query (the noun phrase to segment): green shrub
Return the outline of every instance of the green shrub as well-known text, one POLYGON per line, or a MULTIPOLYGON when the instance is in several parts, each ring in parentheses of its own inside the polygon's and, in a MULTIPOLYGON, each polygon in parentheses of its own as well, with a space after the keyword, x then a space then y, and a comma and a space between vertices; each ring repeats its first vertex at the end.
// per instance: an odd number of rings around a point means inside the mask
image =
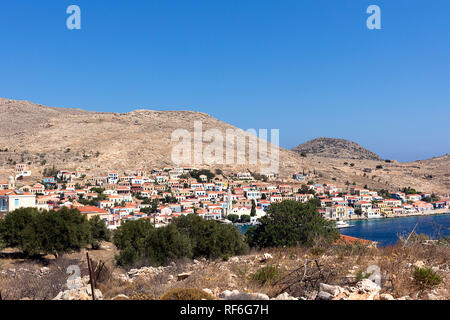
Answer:
POLYGON ((20 249, 27 255, 31 257, 43 254, 52 254, 56 257, 60 254, 79 250, 88 244, 103 240, 107 237, 103 220, 94 220, 95 224, 90 224, 86 217, 80 213, 77 209, 70 209, 65 207, 57 211, 40 211, 35 208, 25 208, 19 209, 7 214, 4 219, 0 220, 0 240, 2 247, 16 247, 20 249))
POLYGON ((259 224, 250 228, 246 233, 247 243, 252 247, 269 247, 292 246, 300 245, 311 246, 320 238, 325 242, 331 243, 339 238, 339 233, 334 227, 334 222, 325 220, 318 212, 315 204, 311 203, 301 203, 294 201, 288 200, 276 204, 272 204, 268 210, 267 215, 259 219, 259 224))
POLYGON ((422 287, 432 287, 438 285, 442 282, 442 277, 436 273, 430 268, 424 267, 426 268, 415 267, 414 274, 414 278, 417 284, 422 287))
POLYGON ((118 249, 121 250, 127 248, 131 246, 138 252, 144 250, 144 241, 146 236, 155 229, 149 220, 144 220, 140 220, 132 221, 127 221, 114 231, 113 238, 113 242, 118 249))
POLYGON ((364 279, 368 279, 372 274, 373 273, 364 273, 363 271, 359 270, 357 273, 356 277, 356 281, 358 282, 364 279))
POLYGON ((192 256, 192 246, 188 237, 178 231, 175 225, 171 224, 165 227, 156 229, 147 236, 144 243, 145 249, 144 256, 150 259, 151 262, 161 265, 169 261, 185 257, 190 259, 192 256))
POLYGON ((227 255, 230 256, 244 253, 248 248, 237 228, 231 225, 221 224, 215 221, 209 221, 195 215, 190 215, 177 218, 167 226, 159 228, 155 228, 147 221, 138 220, 125 223, 114 232, 114 243, 121 252, 116 258, 116 262, 120 265, 125 265, 130 264, 140 259, 143 259, 153 264, 161 265, 173 260, 181 258, 192 258, 203 257, 214 259, 227 255))
POLYGON ((270 265, 268 265, 260 269, 255 273, 250 275, 250 278, 261 285, 273 283, 278 277, 279 275, 279 271, 277 267, 270 265))
POLYGON ((220 257, 225 254, 232 255, 232 256, 242 254, 246 252, 248 248, 243 239, 243 237, 235 226, 226 224, 221 224, 212 220, 206 220, 194 214, 191 214, 186 216, 182 216, 174 220, 173 223, 181 233, 187 235, 191 241, 193 254, 193 258, 204 257, 211 259, 215 259, 220 257))
POLYGON ((129 265, 136 261, 138 257, 138 253, 137 253, 136 249, 131 246, 130 246, 121 250, 119 254, 115 256, 116 262, 118 265, 122 266, 129 265))
POLYGON ((160 297, 160 300, 213 300, 216 299, 211 295, 202 290, 194 288, 176 288, 178 289, 173 289, 166 293, 160 297))
POLYGON ((92 236, 90 240, 93 249, 98 249, 100 241, 110 241, 111 237, 111 232, 107 227, 103 220, 101 220, 99 216, 94 216, 87 222, 89 222, 90 232, 92 236))

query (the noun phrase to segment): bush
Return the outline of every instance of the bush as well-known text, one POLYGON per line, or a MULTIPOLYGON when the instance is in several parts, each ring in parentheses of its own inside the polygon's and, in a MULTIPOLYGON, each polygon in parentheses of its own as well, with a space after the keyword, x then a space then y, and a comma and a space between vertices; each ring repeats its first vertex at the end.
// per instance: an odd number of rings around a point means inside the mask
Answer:
POLYGON ((430 268, 425 268, 415 267, 414 274, 414 278, 417 284, 422 287, 427 288, 432 287, 438 285, 442 282, 442 277, 436 273, 430 268))
POLYGON ((156 264, 164 264, 169 261, 185 257, 190 258, 192 257, 192 249, 190 239, 185 235, 180 233, 177 229, 175 225, 171 224, 166 227, 157 229, 150 233, 145 239, 145 257, 149 257, 150 261, 156 264))
POLYGON ((215 176, 216 175, 209 170, 207 169, 203 169, 201 170, 193 170, 190 172, 190 176, 196 179, 199 179, 201 175, 206 175, 208 180, 212 180, 215 176))
POLYGON ((113 242, 118 249, 121 250, 130 247, 134 248, 136 252, 143 251, 144 247, 144 242, 145 238, 154 228, 150 221, 140 219, 142 220, 131 221, 127 221, 114 231, 113 242))
POLYGON ((116 263, 121 266, 129 265, 136 261, 138 258, 138 253, 136 249, 130 246, 129 246, 121 250, 119 255, 116 255, 115 260, 116 258, 116 263))
POLYGON ((294 201, 288 200, 276 204, 272 204, 268 210, 267 215, 259 219, 260 224, 252 227, 246 232, 247 243, 252 247, 268 247, 291 246, 302 245, 311 246, 320 238, 325 242, 331 243, 339 238, 339 233, 334 227, 334 222, 325 220, 318 212, 314 203, 301 203, 294 201))
POLYGON ((110 241, 111 237, 111 232, 107 227, 104 222, 97 216, 92 217, 89 221, 90 232, 92 236, 90 240, 91 240, 91 244, 93 249, 98 249, 100 241, 110 241))
POLYGON ((116 230, 114 234, 114 243, 121 252, 116 258, 117 265, 128 265, 140 259, 146 259, 149 263, 160 265, 165 264, 170 261, 182 258, 192 258, 203 257, 214 259, 227 255, 243 254, 248 248, 237 228, 231 225, 220 224, 215 221, 209 221, 192 214, 193 215, 183 216, 176 219, 167 226, 155 229, 148 221, 139 220, 127 222, 116 230))
POLYGON ((277 267, 270 265, 269 265, 260 269, 255 273, 250 275, 250 278, 255 281, 261 285, 273 283, 278 277, 279 275, 279 271, 277 267))
POLYGON ((186 216, 182 216, 174 220, 174 224, 181 233, 187 235, 191 241, 194 258, 199 257, 205 257, 211 259, 215 259, 220 257, 224 254, 237 255, 245 253, 248 248, 245 243, 241 234, 235 226, 225 224, 221 224, 212 220, 207 220, 195 215, 191 214, 186 216))
POLYGON ((31 257, 43 254, 52 254, 56 257, 60 254, 74 251, 78 251, 83 247, 90 243, 94 243, 105 238, 107 234, 102 234, 101 230, 106 227, 102 226, 103 221, 96 221, 96 233, 85 216, 80 213, 77 209, 70 209, 65 207, 57 211, 40 211, 35 208, 25 208, 19 209, 7 214, 3 220, 0 220, 0 241, 3 247, 16 247, 22 250, 24 254, 31 257))
POLYGON ((233 214, 229 214, 227 217, 228 220, 234 223, 238 222, 240 220, 239 215, 233 214))
POLYGON ((160 300, 214 300, 215 298, 211 295, 202 290, 194 288, 176 288, 178 289, 173 289, 166 293, 160 297, 160 300))
POLYGON ((356 275, 356 281, 358 282, 364 279, 368 279, 372 274, 373 273, 364 273, 363 271, 359 270, 356 275))

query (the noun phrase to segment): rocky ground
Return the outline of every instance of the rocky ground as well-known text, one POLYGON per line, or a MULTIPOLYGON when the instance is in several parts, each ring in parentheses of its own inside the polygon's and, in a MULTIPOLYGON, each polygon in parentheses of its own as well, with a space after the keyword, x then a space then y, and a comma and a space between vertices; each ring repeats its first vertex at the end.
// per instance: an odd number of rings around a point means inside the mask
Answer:
MULTIPOLYGON (((189 290, 202 293, 196 299, 254 300, 450 300, 450 250, 448 245, 436 244, 413 244, 407 247, 398 246, 380 249, 358 246, 335 247, 324 250, 312 250, 301 248, 289 248, 255 251, 243 256, 224 258, 211 261, 204 259, 175 261, 165 266, 139 266, 129 269, 124 269, 114 266, 112 244, 104 244, 103 249, 89 252, 94 261, 107 261, 105 270, 97 282, 96 298, 110 300, 158 300, 177 290, 189 290), (418 283, 414 276, 415 267, 430 268, 443 280, 437 285, 430 286, 418 283)), ((12 258, 1 258, 0 289, 3 299, 92 300, 88 274, 84 258, 85 252, 64 256, 52 261, 47 261, 45 267, 42 262, 18 261, 12 258), (79 266, 79 275, 71 276, 68 267, 79 266)))

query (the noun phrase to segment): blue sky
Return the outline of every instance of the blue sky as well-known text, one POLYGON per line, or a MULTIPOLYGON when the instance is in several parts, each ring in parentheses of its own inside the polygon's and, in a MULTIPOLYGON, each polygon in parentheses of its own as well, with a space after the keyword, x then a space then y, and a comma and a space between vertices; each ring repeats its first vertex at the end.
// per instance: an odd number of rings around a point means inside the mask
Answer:
POLYGON ((388 159, 415 160, 450 153, 450 1, 446 0, 370 0, 270 0, 201 0, 115 1, 89 0, 21 0, 0 2, 0 96, 13 99, 24 99, 50 106, 75 107, 98 111, 126 112, 142 107, 159 110, 195 110, 204 112, 241 128, 280 128, 280 145, 289 149, 310 139, 323 136, 343 138, 355 141, 388 159), (380 5, 382 15, 382 30, 368 30, 366 26, 366 8, 372 4, 380 5), (81 7, 82 14, 82 30, 66 29, 66 8, 73 3, 81 7))

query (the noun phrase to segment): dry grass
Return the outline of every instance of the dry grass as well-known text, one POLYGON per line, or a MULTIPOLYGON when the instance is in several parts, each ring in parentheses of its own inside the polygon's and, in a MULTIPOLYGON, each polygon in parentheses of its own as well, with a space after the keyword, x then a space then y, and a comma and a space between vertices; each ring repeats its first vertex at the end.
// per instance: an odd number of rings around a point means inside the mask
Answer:
POLYGON ((166 293, 159 298, 162 300, 214 300, 215 298, 211 295, 202 290, 194 288, 176 288, 178 289, 173 289, 166 293))
MULTIPOLYGON (((12 272, 13 268, 5 269, 6 274, 0 274, 0 291, 3 300, 16 300, 26 298, 33 300, 49 300, 54 298, 60 291, 65 289, 65 286, 70 275, 66 272, 68 267, 72 265, 77 265, 78 260, 72 260, 65 257, 61 257, 48 265, 49 272, 41 275, 38 270, 44 265, 37 265, 32 262, 22 262, 13 266, 16 272, 12 272)), ((80 268, 82 276, 87 275, 87 269, 80 268)))
MULTIPOLYGON (((106 300, 123 293, 132 299, 141 300, 158 299, 170 291, 185 289, 210 289, 217 298, 224 290, 238 290, 242 292, 256 292, 266 294, 273 298, 283 291, 298 297, 311 297, 311 293, 317 292, 320 282, 324 283, 343 286, 354 286, 360 277, 366 275, 368 267, 375 265, 380 267, 382 292, 391 294, 397 298, 409 296, 415 299, 427 299, 429 293, 433 292, 445 299, 450 299, 449 285, 450 269, 450 249, 448 245, 425 245, 418 241, 412 241, 405 247, 399 244, 395 246, 378 249, 360 245, 309 249, 301 247, 268 249, 262 251, 252 250, 249 254, 238 257, 231 257, 226 261, 221 260, 192 262, 187 260, 181 260, 167 267, 162 273, 134 278, 132 282, 124 282, 115 277, 107 277, 98 283, 98 287, 106 300), (442 279, 442 283, 431 288, 420 288, 414 278, 414 268, 417 264, 433 269, 442 279), (255 274, 261 273, 269 267, 276 268, 277 272, 263 279, 268 281, 255 281, 255 274), (177 281, 177 274, 190 271, 191 275, 185 280, 177 281), (270 253, 273 258, 263 262, 263 253, 270 253)), ((75 262, 64 256, 49 265, 52 271, 48 276, 38 277, 31 273, 25 273, 13 278, 10 274, 0 276, 0 288, 4 299, 18 299, 26 297, 33 299, 50 299, 56 296, 67 280, 66 266, 75 262)), ((125 273, 123 269, 108 265, 108 270, 113 274, 125 273)), ((81 266, 84 262, 77 261, 81 266)), ((33 263, 29 262, 30 270, 33 263)))

